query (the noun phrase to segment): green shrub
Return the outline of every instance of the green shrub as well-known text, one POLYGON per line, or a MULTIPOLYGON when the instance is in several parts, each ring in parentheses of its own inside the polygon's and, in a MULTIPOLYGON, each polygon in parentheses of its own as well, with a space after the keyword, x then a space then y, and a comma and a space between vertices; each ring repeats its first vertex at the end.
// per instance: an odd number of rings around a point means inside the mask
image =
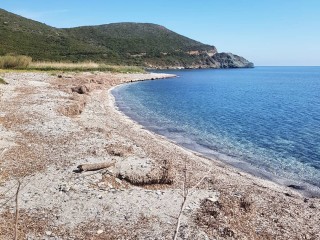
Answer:
POLYGON ((1 56, 0 59, 0 69, 20 69, 27 68, 31 62, 32 60, 32 58, 27 56, 22 56, 22 55, 20 56, 1 56))
POLYGON ((0 79, 0 84, 9 84, 1 78, 0 79))

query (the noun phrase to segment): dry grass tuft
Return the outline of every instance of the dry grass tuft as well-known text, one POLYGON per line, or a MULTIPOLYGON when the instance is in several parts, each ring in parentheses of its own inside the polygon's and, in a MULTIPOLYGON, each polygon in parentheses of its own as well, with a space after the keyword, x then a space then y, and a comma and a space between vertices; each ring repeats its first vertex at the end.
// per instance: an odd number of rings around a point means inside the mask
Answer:
POLYGON ((32 58, 27 56, 1 56, 0 59, 0 69, 20 69, 27 68, 30 64, 32 62, 32 58))
POLYGON ((71 91, 79 94, 85 94, 89 93, 92 89, 91 90, 90 86, 86 85, 80 85, 82 86, 73 87, 72 86, 71 91))
POLYGON ((99 66, 99 64, 92 62, 75 63, 59 62, 33 62, 30 66, 30 68, 35 69, 76 69, 74 68, 81 69, 85 69, 92 68, 92 69, 100 67, 99 66))
MULTIPOLYGON (((194 220, 197 226, 204 230, 209 236, 219 236, 228 239, 267 239, 274 239, 277 237, 270 234, 270 228, 265 228, 265 226, 261 226, 259 222, 254 221, 256 218, 258 213, 254 207, 253 202, 243 197, 240 198, 227 196, 223 194, 219 197, 219 202, 211 202, 207 200, 203 200, 201 203, 200 208, 194 215, 194 220)), ((267 220, 264 225, 268 225, 267 220)))
POLYGON ((28 68, 28 69, 32 70, 47 71, 106 71, 110 72, 129 73, 143 73, 145 72, 143 68, 136 66, 115 66, 90 62, 69 63, 67 62, 32 62, 28 68))
POLYGON ((219 224, 217 220, 218 217, 221 213, 221 209, 222 207, 220 203, 218 202, 212 202, 208 200, 203 200, 201 203, 200 207, 200 211, 196 214, 195 219, 196 223, 201 226, 204 226, 210 228, 218 228, 218 224, 219 224))
POLYGON ((242 208, 245 212, 249 212, 251 209, 252 205, 252 201, 247 198, 243 197, 240 198, 240 203, 239 203, 241 210, 242 208))
POLYGON ((195 215, 195 223, 200 227, 206 230, 207 234, 213 236, 219 236, 223 238, 229 239, 233 239, 236 238, 236 234, 235 234, 234 230, 231 229, 231 227, 225 218, 224 207, 220 202, 212 202, 208 200, 203 200, 200 205, 200 209, 195 215))
POLYGON ((8 84, 4 79, 0 78, 0 84, 8 84))

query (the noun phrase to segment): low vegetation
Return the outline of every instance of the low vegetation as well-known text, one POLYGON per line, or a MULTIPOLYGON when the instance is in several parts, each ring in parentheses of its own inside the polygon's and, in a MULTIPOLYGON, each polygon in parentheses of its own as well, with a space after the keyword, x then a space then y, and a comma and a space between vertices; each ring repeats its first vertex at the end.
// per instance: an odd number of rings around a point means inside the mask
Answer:
POLYGON ((27 56, 13 56, 7 55, 9 56, 1 56, 0 59, 0 69, 23 69, 27 68, 30 64, 32 60, 32 58, 27 56))
POLYGON ((215 47, 198 42, 173 32, 161 26, 154 24, 124 23, 72 28, 66 29, 55 28, 14 14, 0 8, 0 55, 14 53, 18 55, 26 55, 30 56, 37 61, 65 61, 76 62, 91 61, 101 63, 107 63, 111 65, 146 65, 146 63, 157 66, 178 64, 182 65, 197 62, 201 60, 201 56, 187 54, 190 51, 216 51, 215 47))
POLYGON ((26 69, 30 70, 47 71, 105 71, 123 73, 143 73, 144 69, 140 67, 134 66, 114 66, 110 65, 91 62, 74 63, 60 62, 34 62, 30 64, 30 66, 26 69))
POLYGON ((4 79, 0 78, 0 84, 7 84, 7 83, 4 79))
MULTIPOLYGON (((143 73, 144 69, 140 67, 134 66, 115 66, 104 64, 92 62, 81 62, 77 63, 63 62, 32 62, 32 58, 27 56, 12 56, 0 56, 0 69, 4 70, 8 70, 12 69, 16 70, 49 71, 104 71, 124 73, 143 73)), ((4 81, 0 81, 0 83, 4 83, 4 81)))

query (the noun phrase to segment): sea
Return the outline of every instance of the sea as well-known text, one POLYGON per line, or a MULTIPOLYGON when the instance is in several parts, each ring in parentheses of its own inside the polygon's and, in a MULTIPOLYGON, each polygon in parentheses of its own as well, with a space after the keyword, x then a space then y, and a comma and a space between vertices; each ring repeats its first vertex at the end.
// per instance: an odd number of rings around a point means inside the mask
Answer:
POLYGON ((274 181, 313 196, 320 195, 320 67, 256 67, 248 69, 208 69, 186 70, 172 70, 160 71, 164 73, 176 74, 177 78, 172 78, 153 81, 145 81, 126 84, 117 87, 112 91, 117 108, 125 114, 149 130, 166 137, 177 144, 210 158, 218 159, 223 162, 256 176, 274 181))

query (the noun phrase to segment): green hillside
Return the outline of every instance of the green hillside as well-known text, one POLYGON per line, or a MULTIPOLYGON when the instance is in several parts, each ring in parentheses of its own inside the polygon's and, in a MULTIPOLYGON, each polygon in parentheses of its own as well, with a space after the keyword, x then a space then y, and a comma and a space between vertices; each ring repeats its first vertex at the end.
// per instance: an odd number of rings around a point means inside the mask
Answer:
POLYGON ((193 68, 198 67, 220 67, 220 63, 211 57, 218 52, 214 46, 206 45, 178 34, 159 25, 147 23, 118 23, 95 26, 89 26, 64 29, 55 28, 8 12, 4 10, 0 9, 0 55, 13 54, 27 55, 32 57, 36 61, 71 61, 76 62, 88 60, 110 64, 118 64, 141 65, 149 67, 189 67, 193 68))
POLYGON ((135 54, 146 52, 148 53, 153 51, 164 52, 170 52, 172 53, 178 50, 183 51, 189 51, 193 50, 206 51, 212 50, 216 51, 215 47, 207 45, 201 43, 178 34, 165 28, 165 27, 159 25, 147 23, 114 23, 98 26, 76 27, 78 28, 63 29, 72 36, 91 44, 104 46, 118 52, 123 52, 135 54))
POLYGON ((73 61, 86 59, 85 56, 93 54, 101 54, 106 50, 95 46, 88 46, 88 45, 68 36, 68 34, 63 31, 32 20, 27 19, 0 9, 0 55, 9 54, 22 54, 31 56, 34 60, 69 60, 73 61))

